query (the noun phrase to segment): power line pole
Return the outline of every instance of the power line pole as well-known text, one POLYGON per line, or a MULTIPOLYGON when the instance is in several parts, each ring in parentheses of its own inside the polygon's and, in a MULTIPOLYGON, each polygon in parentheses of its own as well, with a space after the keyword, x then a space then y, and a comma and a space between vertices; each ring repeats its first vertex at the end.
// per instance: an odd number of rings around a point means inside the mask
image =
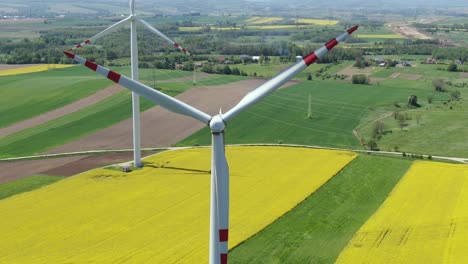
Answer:
POLYGON ((308 111, 307 118, 312 118, 312 100, 311 95, 309 92, 308 103, 308 111))

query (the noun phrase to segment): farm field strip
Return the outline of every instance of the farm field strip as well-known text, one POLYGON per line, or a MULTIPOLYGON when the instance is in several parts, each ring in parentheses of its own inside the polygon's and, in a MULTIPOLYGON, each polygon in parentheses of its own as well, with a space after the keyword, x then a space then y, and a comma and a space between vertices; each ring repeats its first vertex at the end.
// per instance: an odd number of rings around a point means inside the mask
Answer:
POLYGON ((0 71, 0 76, 7 76, 14 75, 31 73, 38 72, 47 71, 51 69, 60 69, 72 67, 75 65, 57 64, 40 64, 40 65, 21 67, 13 69, 1 70, 0 71))
POLYGON ((40 115, 16 123, 8 127, 0 128, 0 138, 20 131, 29 128, 39 125, 58 118, 63 116, 83 109, 88 106, 95 104, 121 91, 123 89, 117 85, 112 85, 93 94, 89 96, 80 99, 72 103, 68 104, 64 106, 40 115))
POLYGON ((245 23, 254 24, 266 24, 281 21, 285 18, 281 17, 259 17, 255 16, 255 17, 250 18, 244 21, 245 23))
POLYGON ((360 155, 344 168, 328 182, 299 205, 276 221, 231 251, 230 255, 231 263, 333 263, 339 254, 360 227, 375 211, 385 199, 395 185, 408 169, 412 161, 364 154, 360 155))
POLYGON ((416 161, 377 211, 359 230, 341 254, 337 263, 360 263, 364 262, 387 263, 462 263, 468 258, 468 254, 466 250, 468 226, 468 165, 451 164, 425 161, 416 161))
POLYGON ((94 74, 91 75, 80 67, 70 67, 68 68, 18 75, 2 76, 0 83, 0 91, 2 95, 0 98, 0 127, 5 127, 20 121, 28 119, 53 110, 74 102, 80 99, 88 96, 110 85, 111 81, 100 78, 94 74), (80 75, 79 79, 75 75, 80 75))
MULTIPOLYGON (((79 137, 106 127, 131 116, 131 98, 130 92, 122 91, 97 103, 80 110, 58 118, 18 132, 5 137, 0 140, 0 146, 2 150, 0 157, 7 157, 20 156, 40 153, 52 147, 60 145, 79 137), (23 147, 28 145, 28 148, 23 147)), ((154 105, 146 100, 141 100, 141 109, 146 110, 154 105)))
POLYGON ((358 34, 357 33, 356 38, 367 38, 384 39, 400 39, 405 38, 405 37, 398 34, 358 34))
POLYGON ((333 20, 315 19, 296 19, 297 24, 298 23, 305 24, 313 24, 325 26, 328 25, 335 25, 339 23, 339 20, 333 20))
MULTIPOLYGON (((194 263, 206 262, 208 258, 208 243, 210 164, 210 148, 202 148, 163 152, 144 160, 145 168, 127 174, 116 170, 98 169, 69 178, 31 192, 21 194, 0 201, 0 211, 9 211, 8 215, 0 219, 0 230, 3 238, 0 242, 0 262, 42 263, 61 262, 140 262, 163 263, 175 262, 194 263)), ((353 152, 276 147, 229 147, 226 149, 231 171, 230 249, 259 231, 309 196, 357 156, 353 152)))

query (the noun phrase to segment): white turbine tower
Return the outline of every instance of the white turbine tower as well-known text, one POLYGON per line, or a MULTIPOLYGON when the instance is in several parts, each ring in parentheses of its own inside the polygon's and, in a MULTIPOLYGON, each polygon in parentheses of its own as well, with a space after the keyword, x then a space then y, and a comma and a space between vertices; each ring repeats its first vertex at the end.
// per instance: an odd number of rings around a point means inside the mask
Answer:
POLYGON ((189 116, 206 124, 210 127, 212 136, 211 184, 210 225, 210 247, 209 260, 211 264, 227 263, 228 245, 229 196, 229 171, 225 153, 224 130, 228 122, 240 113, 280 87, 282 85, 314 62, 322 57, 330 50, 340 42, 344 41, 348 36, 358 28, 358 26, 354 26, 338 37, 328 42, 320 48, 309 54, 282 72, 258 87, 254 90, 246 95, 239 103, 227 112, 211 116, 187 104, 138 82, 67 51, 64 52, 67 56, 79 63, 84 65, 100 74, 157 104, 173 112, 189 116))
MULTIPOLYGON (((74 50, 90 43, 94 43, 98 39, 117 29, 121 26, 126 24, 126 22, 130 22, 131 32, 130 36, 131 50, 131 79, 137 82, 139 78, 138 63, 138 54, 137 35, 136 28, 137 22, 139 22, 152 32, 161 37, 178 49, 186 54, 191 55, 185 48, 183 48, 177 43, 172 40, 143 20, 137 17, 135 13, 135 7, 134 0, 129 0, 130 15, 126 18, 114 24, 90 38, 75 46, 70 50, 74 50)), ((138 93, 132 92, 132 102, 133 124, 133 134, 134 156, 134 165, 137 167, 141 167, 141 155, 140 110, 139 112, 140 106, 139 97, 138 93)))

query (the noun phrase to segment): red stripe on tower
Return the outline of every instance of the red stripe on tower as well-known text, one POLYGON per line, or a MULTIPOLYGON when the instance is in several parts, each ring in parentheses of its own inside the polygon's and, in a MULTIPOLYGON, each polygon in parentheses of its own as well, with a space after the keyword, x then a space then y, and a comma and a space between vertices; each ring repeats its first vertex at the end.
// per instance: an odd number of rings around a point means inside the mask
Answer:
POLYGON ((96 70, 98 66, 97 64, 88 60, 86 60, 85 65, 87 67, 93 70, 93 71, 97 71, 96 70))
POLYGON ((78 48, 82 47, 81 46, 81 44, 79 44, 75 47, 78 48))
POLYGON ((354 26, 351 28, 347 30, 348 34, 352 34, 355 30, 357 30, 359 26, 357 25, 355 26, 354 26))
POLYGON ((178 43, 174 43, 174 47, 178 48, 179 46, 179 44, 178 43))
POLYGON ((187 50, 184 48, 181 50, 185 53, 187 53, 187 50))
POLYGON ((90 42, 90 40, 88 39, 87 40, 86 39, 84 43, 86 44, 89 44, 90 42))
POLYGON ((313 52, 309 54, 305 57, 303 59, 307 66, 308 66, 314 63, 318 59, 314 52, 313 52))
POLYGON ((227 242, 228 240, 228 229, 220 229, 219 232, 219 238, 220 242, 227 242))
POLYGON ((107 78, 115 82, 116 83, 118 83, 120 79, 121 75, 111 70, 110 70, 107 76, 107 78))
POLYGON ((329 50, 330 50, 339 43, 338 42, 336 39, 334 39, 330 41, 325 44, 325 47, 329 50))
POLYGON ((75 55, 72 53, 68 51, 64 51, 64 54, 68 57, 72 59, 74 59, 75 55))
POLYGON ((221 264, 227 264, 228 262, 228 254, 224 253, 225 254, 220 254, 221 262, 221 264))

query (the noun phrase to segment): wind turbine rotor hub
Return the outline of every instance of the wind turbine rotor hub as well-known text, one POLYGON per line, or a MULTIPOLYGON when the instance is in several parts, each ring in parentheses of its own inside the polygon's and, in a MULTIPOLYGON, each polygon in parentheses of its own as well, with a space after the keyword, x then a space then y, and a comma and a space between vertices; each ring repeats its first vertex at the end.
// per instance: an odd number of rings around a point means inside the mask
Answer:
POLYGON ((215 117, 214 115, 209 124, 210 130, 211 128, 212 133, 220 133, 224 131, 225 127, 226 126, 224 121, 221 116, 222 115, 216 115, 215 117))

